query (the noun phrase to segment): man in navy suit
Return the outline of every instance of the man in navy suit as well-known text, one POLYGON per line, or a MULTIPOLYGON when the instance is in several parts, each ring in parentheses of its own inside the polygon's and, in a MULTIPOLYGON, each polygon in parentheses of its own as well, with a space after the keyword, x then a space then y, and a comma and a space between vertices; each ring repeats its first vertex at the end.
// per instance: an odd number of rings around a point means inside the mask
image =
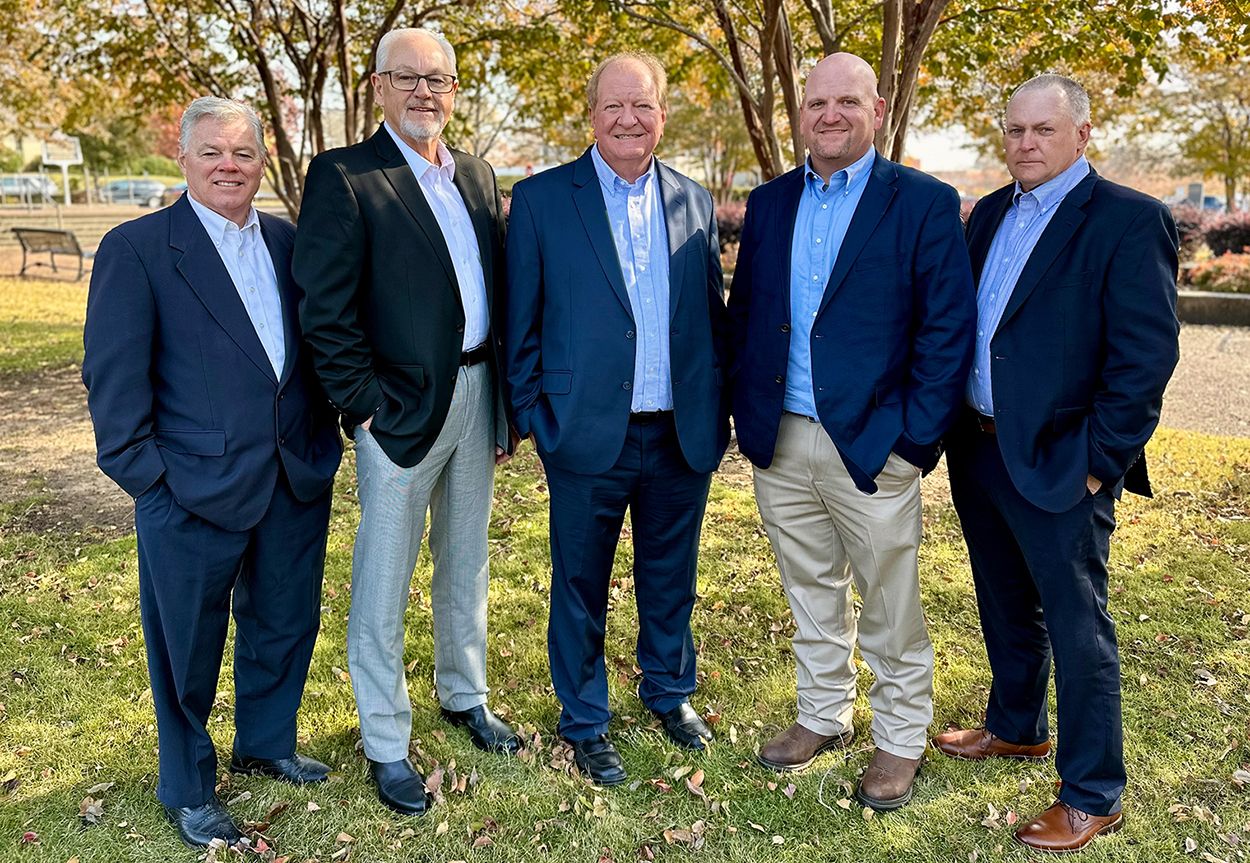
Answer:
POLYGON ((981 200, 970 217, 967 238, 978 283, 976 356, 966 387, 966 415, 949 438, 948 455, 952 496, 965 534, 993 680, 983 729, 950 731, 935 738, 934 746, 954 757, 1040 759, 1048 755, 1047 690, 1053 653, 1061 738, 1056 765, 1063 784, 1056 804, 1016 831, 1018 841, 1043 851, 1074 851, 1124 823, 1119 800, 1125 784, 1118 656, 1114 624, 1107 610, 1108 556, 1116 500, 1123 489, 1150 495, 1143 449, 1157 424, 1164 390, 1179 356, 1176 313, 1177 234, 1169 212, 1158 201, 1100 178, 1083 156, 1091 130, 1089 97, 1077 82, 1058 75, 1042 75, 1023 84, 1008 101, 1003 127, 1007 166, 1015 181, 981 200))
POLYGON ((224 99, 195 99, 182 116, 179 161, 187 180, 187 193, 171 207, 122 225, 108 233, 99 247, 88 298, 83 369, 101 469, 135 499, 141 616, 159 737, 159 798, 186 844, 202 847, 216 837, 233 844, 242 836, 215 794, 217 760, 207 724, 216 689, 231 610, 235 621, 235 735, 230 769, 302 783, 324 781, 330 768, 295 752, 297 714, 319 624, 320 597, 332 482, 342 453, 334 413, 320 392, 297 326, 298 295, 289 273, 294 227, 252 208, 266 162, 260 121, 251 108, 224 99))
POLYGON ((563 707, 558 732, 573 746, 577 766, 598 784, 616 784, 627 778, 619 755, 607 736, 610 717, 604 648, 609 579, 625 510, 631 511, 639 624, 637 659, 643 678, 638 694, 676 744, 699 751, 712 734, 687 701, 695 688, 695 652, 689 622, 695 597, 697 548, 710 479, 728 443, 727 412, 723 409, 719 331, 724 312, 714 206, 707 191, 654 158, 666 116, 666 76, 655 57, 631 52, 601 62, 588 83, 588 104, 596 142, 579 160, 517 183, 514 189, 507 243, 508 289, 504 343, 509 394, 516 430, 534 441, 549 479, 553 576, 548 642, 553 684, 563 707))
POLYGON ((849 743, 853 734, 857 624, 850 589, 853 580, 862 599, 857 642, 876 679, 869 693, 875 752, 856 792, 862 804, 886 811, 909 801, 932 714, 933 653, 920 604, 917 557, 921 534, 920 478, 940 457, 939 441, 958 411, 971 353, 974 304, 970 267, 962 238, 957 192, 927 175, 890 162, 872 148, 886 108, 870 65, 851 54, 834 54, 819 61, 807 78, 799 123, 809 155, 804 165, 751 192, 729 304, 735 359, 731 380, 738 447, 754 464, 757 500, 796 623, 797 721, 760 748, 760 763, 774 770, 801 770, 823 752, 849 743))

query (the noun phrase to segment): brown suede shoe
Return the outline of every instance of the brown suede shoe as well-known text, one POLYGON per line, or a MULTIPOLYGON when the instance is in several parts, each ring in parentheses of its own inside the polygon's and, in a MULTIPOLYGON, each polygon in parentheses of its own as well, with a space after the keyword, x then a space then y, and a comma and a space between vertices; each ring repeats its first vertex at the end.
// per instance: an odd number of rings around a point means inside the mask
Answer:
POLYGON ((932 742, 932 746, 950 757, 966 760, 984 760, 990 758, 1001 758, 1036 761, 1043 760, 1049 755, 1051 747, 1049 740, 1033 745, 1024 745, 1009 743, 985 729, 969 729, 967 730, 952 730, 936 736, 932 742))
POLYGON ((1018 842, 1035 850, 1051 853, 1067 853, 1083 850, 1097 835, 1113 833, 1123 827, 1124 819, 1122 812, 1104 816, 1090 815, 1059 801, 1040 815, 1018 828, 1014 835, 1018 842))
POLYGON ((756 757, 762 766, 780 772, 800 770, 807 767, 822 753, 848 745, 854 737, 853 728, 848 728, 839 734, 829 736, 818 734, 809 730, 796 722, 766 743, 756 757))
POLYGON ((910 759, 896 756, 877 748, 856 789, 856 798, 860 803, 877 811, 888 811, 900 808, 911 799, 914 782, 921 769, 922 758, 910 759))

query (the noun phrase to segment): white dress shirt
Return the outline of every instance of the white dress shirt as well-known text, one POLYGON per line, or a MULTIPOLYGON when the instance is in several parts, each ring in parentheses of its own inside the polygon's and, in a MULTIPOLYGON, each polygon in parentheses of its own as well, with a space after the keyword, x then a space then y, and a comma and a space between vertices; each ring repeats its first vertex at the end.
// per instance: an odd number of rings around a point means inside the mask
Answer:
POLYGON ((465 316, 465 328, 462 350, 469 351, 486 341, 489 329, 489 318, 480 249, 467 208, 459 191, 454 185, 455 163, 450 152, 440 139, 437 145, 438 164, 434 165, 414 150, 385 123, 385 127, 413 172, 434 215, 451 257, 465 316))
POLYGON ((281 378, 285 362, 285 345, 282 305, 272 258, 262 236, 257 211, 252 207, 242 228, 199 202, 189 192, 186 197, 214 245, 233 283, 277 378, 281 378))

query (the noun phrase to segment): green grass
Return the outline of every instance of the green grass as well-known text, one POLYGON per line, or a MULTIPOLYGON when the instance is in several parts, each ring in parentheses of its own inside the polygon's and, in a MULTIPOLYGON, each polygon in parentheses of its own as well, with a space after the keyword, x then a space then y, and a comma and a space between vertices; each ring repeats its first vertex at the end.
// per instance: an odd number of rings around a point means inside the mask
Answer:
MULTIPOLYGON (((552 745, 558 709, 547 674, 545 642, 549 570, 545 485, 529 448, 498 474, 493 522, 489 654, 491 704, 531 736, 528 755, 511 761, 477 752, 463 733, 440 722, 432 689, 428 553, 419 562, 407 618, 410 691, 414 702, 414 761, 427 773, 444 770, 442 800, 424 819, 403 819, 382 809, 366 779, 344 649, 356 511, 350 462, 340 473, 329 541, 322 626, 300 718, 301 751, 331 763, 337 771, 329 785, 301 790, 259 778, 222 776, 220 792, 237 819, 261 823, 266 842, 291 861, 638 861, 958 861, 1035 859, 1012 842, 1007 820, 1035 815, 1053 799, 1054 764, 980 764, 930 757, 911 806, 866 821, 860 807, 840 804, 868 757, 869 708, 863 695, 857 705, 855 749, 795 776, 779 777, 754 766, 758 745, 793 719, 794 670, 788 641, 793 625, 749 488, 740 473, 729 472, 714 481, 704 533, 694 630, 701 657, 696 709, 717 715, 717 743, 707 756, 693 756, 668 745, 636 697, 632 639, 637 627, 627 542, 618 554, 607 645, 614 727, 633 785, 597 791, 575 775, 552 745), (684 785, 695 769, 704 774, 699 797, 684 785)), ((1250 756, 1250 442, 1162 430, 1149 447, 1157 498, 1124 498, 1111 560, 1111 611, 1117 622, 1123 662, 1128 783, 1125 830, 1097 842, 1082 857, 1089 861, 1244 860, 1250 837, 1250 790, 1232 782, 1250 756)), ((83 546, 73 535, 18 533, 0 512, 0 671, 0 861, 191 861, 197 855, 180 847, 154 799, 156 735, 139 626, 133 537, 83 546), (79 819, 80 805, 94 786, 104 814, 91 826, 79 819)), ((935 731, 980 720, 989 678, 959 526, 949 504, 929 504, 921 565, 926 606, 937 654, 935 731)), ((231 750, 233 689, 226 670, 211 725, 219 753, 231 750)), ((871 673, 861 668, 861 693, 871 673)))
POLYGON ((0 374, 22 373, 80 362, 82 357, 82 325, 87 293, 86 280, 77 283, 0 277, 0 374))

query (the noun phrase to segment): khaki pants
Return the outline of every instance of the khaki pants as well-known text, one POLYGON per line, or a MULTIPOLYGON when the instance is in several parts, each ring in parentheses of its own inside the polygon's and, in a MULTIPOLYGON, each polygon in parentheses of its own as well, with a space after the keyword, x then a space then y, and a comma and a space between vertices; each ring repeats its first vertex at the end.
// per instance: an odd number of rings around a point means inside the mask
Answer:
POLYGON ((923 528, 918 469, 893 453, 876 481, 879 491, 868 496, 856 488, 831 440, 820 424, 792 414, 783 414, 772 466, 754 471, 755 491, 764 525, 775 555, 796 625, 792 644, 796 659, 798 722, 815 733, 833 735, 850 727, 856 691, 853 652, 858 632, 850 588, 853 579, 862 600, 858 636, 861 652, 876 678, 868 694, 873 709, 872 734, 877 747, 903 758, 921 757, 932 715, 933 652, 920 605, 917 554, 923 528))

